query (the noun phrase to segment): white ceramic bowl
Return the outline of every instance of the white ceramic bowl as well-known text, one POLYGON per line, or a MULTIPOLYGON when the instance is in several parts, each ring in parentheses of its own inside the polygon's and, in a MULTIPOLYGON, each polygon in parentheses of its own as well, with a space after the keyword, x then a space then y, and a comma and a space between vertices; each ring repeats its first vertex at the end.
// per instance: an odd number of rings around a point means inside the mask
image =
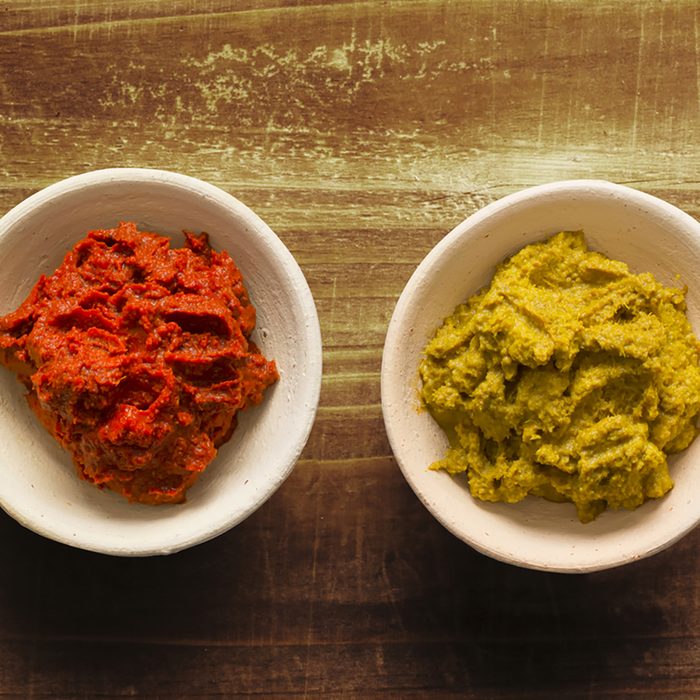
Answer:
POLYGON ((700 224, 688 215, 662 200, 629 188, 602 181, 579 180, 547 184, 512 194, 483 208, 456 227, 424 259, 407 284, 397 304, 388 329, 382 362, 381 381, 383 415, 391 446, 407 480, 427 508, 449 530, 474 548, 499 560, 530 568, 564 572, 584 572, 608 568, 637 560, 664 549, 695 527, 700 520, 700 438, 669 462, 676 487, 662 499, 648 502, 634 511, 607 511, 590 524, 580 525, 572 504, 556 504, 532 496, 515 505, 485 503, 471 498, 465 479, 427 469, 430 464, 444 455, 448 442, 427 411, 420 410, 418 369, 424 347, 444 318, 461 302, 490 281, 497 263, 524 246, 561 230, 584 230, 590 247, 629 264, 633 272, 649 271, 665 284, 677 283, 676 274, 688 287, 688 316, 697 335, 700 330, 700 224))
POLYGON ((237 263, 257 312, 257 327, 253 337, 265 355, 276 360, 281 380, 268 390, 261 405, 242 412, 233 438, 225 444, 181 505, 157 506, 133 505, 112 492, 101 491, 78 478, 70 457, 46 432, 26 404, 23 388, 10 372, 0 368, 0 506, 22 524, 43 535, 69 545, 115 555, 136 556, 170 553, 200 543, 228 530, 252 513, 279 487, 291 471, 308 438, 318 404, 322 367, 320 330, 314 302, 304 276, 287 248, 260 218, 231 195, 210 184, 183 175, 158 170, 117 168, 92 172, 65 179, 29 197, 0 219, 0 314, 17 308, 41 274, 49 274, 59 265, 68 249, 91 229, 112 227, 122 220, 135 221, 141 228, 172 237, 176 246, 184 244, 183 229, 208 232, 214 249, 228 251, 237 263))

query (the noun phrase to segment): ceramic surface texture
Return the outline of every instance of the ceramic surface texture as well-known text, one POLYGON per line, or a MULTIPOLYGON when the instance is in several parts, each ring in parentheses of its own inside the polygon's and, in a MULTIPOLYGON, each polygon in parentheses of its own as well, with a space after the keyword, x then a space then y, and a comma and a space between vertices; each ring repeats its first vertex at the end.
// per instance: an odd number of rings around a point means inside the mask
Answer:
POLYGON ((542 185, 512 194, 483 208, 455 228, 424 259, 407 284, 397 304, 389 326, 382 363, 382 410, 390 442, 404 475, 423 503, 444 526, 471 546, 497 559, 530 568, 566 572, 584 572, 612 567, 646 557, 670 545, 696 526, 700 518, 700 439, 670 461, 675 488, 661 500, 649 501, 635 511, 606 511, 593 522, 582 526, 573 506, 530 497, 517 504, 488 503, 472 499, 465 478, 428 470, 430 464, 444 455, 448 442, 438 426, 420 405, 418 368, 424 347, 442 321, 459 304, 491 280, 496 265, 522 247, 562 230, 584 230, 590 248, 627 263, 634 272, 649 271, 665 284, 687 284, 688 316, 697 335, 700 328, 700 223, 664 201, 629 188, 602 181, 577 180, 542 185))
POLYGON ((309 435, 319 399, 321 371, 321 339, 316 309, 304 276, 287 248, 261 219, 231 195, 197 179, 165 171, 127 168, 96 171, 63 180, 29 197, 0 219, 0 314, 18 307, 41 274, 49 274, 59 265, 68 249, 91 229, 112 227, 122 220, 136 222, 140 228, 171 237, 176 248, 184 244, 183 230, 208 231, 213 248, 229 252, 241 271, 258 316, 253 338, 266 356, 276 360, 281 380, 268 390, 261 405, 240 412, 238 428, 191 490, 185 504, 155 507, 131 504, 116 494, 100 490, 78 478, 69 453, 63 450, 39 423, 25 402, 24 389, 9 371, 0 371, 0 505, 21 523, 43 535, 77 547, 111 554, 135 556, 174 552, 211 538, 233 527, 260 506, 277 489, 291 471, 309 435))

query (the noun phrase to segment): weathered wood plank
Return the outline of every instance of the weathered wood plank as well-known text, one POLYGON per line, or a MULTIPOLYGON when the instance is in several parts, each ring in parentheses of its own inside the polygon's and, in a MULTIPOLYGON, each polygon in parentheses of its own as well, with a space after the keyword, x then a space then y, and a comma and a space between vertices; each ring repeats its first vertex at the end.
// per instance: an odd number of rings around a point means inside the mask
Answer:
POLYGON ((67 549, 28 534, 3 515, 0 530, 8 545, 0 581, 0 603, 5 611, 0 636, 0 677, 16 684, 27 678, 36 697, 49 696, 56 687, 71 689, 71 697, 89 697, 98 688, 117 695, 176 697, 239 694, 373 694, 464 690, 467 697, 554 697, 557 691, 576 697, 615 697, 634 687, 638 697, 691 697, 700 679, 695 619, 700 583, 684 575, 700 544, 698 532, 652 559, 621 569, 575 577, 522 571, 485 558, 456 541, 423 511, 389 459, 382 463, 304 464, 273 499, 241 526, 213 542, 166 559, 120 560, 67 549))
POLYGON ((74 551, 40 539, 0 515, 4 565, 0 568, 0 697, 229 697, 241 694, 340 697, 487 697, 491 698, 694 697, 700 696, 700 533, 693 533, 665 553, 623 569, 575 578, 521 571, 487 559, 458 542, 429 516, 405 483, 390 453, 380 414, 379 374, 384 333, 396 299, 420 259, 458 222, 492 200, 523 187, 564 178, 603 178, 637 186, 700 216, 700 8, 694 0, 596 2, 511 0, 371 2, 303 0, 11 0, 0 5, 0 211, 5 211, 36 190, 70 174, 110 166, 162 167, 201 177, 232 192, 266 219, 296 256, 316 297, 325 345, 321 407, 309 443, 293 475, 263 508, 235 530, 203 546, 166 559, 125 561, 74 551))

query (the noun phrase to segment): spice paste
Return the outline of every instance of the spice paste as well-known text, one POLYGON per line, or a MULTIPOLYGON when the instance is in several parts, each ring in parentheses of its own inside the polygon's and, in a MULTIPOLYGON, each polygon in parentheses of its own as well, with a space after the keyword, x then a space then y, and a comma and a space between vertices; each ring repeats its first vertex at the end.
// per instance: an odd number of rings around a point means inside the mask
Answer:
POLYGON ((15 372, 28 389, 28 403, 57 441, 71 452, 80 476, 93 484, 114 490, 134 502, 153 504, 182 502, 191 486, 235 429, 237 412, 262 400, 264 390, 279 378, 275 363, 264 358, 250 338, 255 325, 255 314, 240 273, 228 253, 211 250, 206 234, 186 233, 186 248, 172 249, 168 238, 140 230, 132 223, 121 223, 116 229, 92 231, 69 252, 58 269, 49 277, 42 276, 20 308, 0 319, 0 362, 15 372))
POLYGON ((663 287, 650 273, 632 274, 625 264, 588 250, 582 232, 561 232, 544 242, 528 246, 498 267, 491 283, 455 310, 428 344, 420 369, 423 401, 439 425, 447 432, 451 445, 446 457, 432 466, 456 474, 465 473, 473 497, 489 501, 517 502, 530 494, 557 501, 572 501, 582 522, 591 521, 607 507, 634 509, 646 500, 663 496, 672 486, 666 455, 684 450, 697 435, 696 418, 700 409, 700 375, 698 345, 685 314, 685 290, 663 287))

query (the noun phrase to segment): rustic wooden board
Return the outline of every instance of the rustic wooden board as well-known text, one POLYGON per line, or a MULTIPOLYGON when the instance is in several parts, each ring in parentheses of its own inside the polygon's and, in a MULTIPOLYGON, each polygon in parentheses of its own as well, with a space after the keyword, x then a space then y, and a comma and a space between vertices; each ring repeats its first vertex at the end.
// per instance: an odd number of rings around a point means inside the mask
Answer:
POLYGON ((118 560, 64 548, 25 531, 4 515, 0 519, 4 558, 0 574, 0 697, 230 697, 237 694, 422 697, 441 694, 491 698, 700 697, 700 533, 695 532, 666 552, 624 569, 572 578, 525 571, 486 559, 451 537, 425 511, 400 476, 382 427, 379 390, 381 347, 395 301, 417 263, 446 232, 479 207, 514 190, 555 179, 591 177, 632 184, 700 216, 700 39, 697 2, 532 0, 361 2, 282 0, 13 0, 0 4, 0 212, 56 179, 107 166, 163 167, 206 179, 238 196, 267 221, 299 260, 317 301, 325 347, 321 407, 308 445, 292 477, 261 510, 231 533, 168 559, 118 560))

